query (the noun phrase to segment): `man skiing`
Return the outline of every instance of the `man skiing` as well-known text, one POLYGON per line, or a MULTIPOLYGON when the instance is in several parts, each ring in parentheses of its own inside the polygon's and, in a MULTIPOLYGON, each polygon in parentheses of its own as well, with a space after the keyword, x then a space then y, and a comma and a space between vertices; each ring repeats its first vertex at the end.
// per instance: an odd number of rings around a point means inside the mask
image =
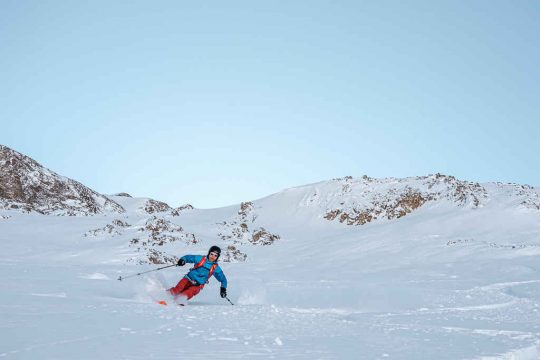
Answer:
POLYGON ((209 280, 212 275, 221 283, 220 292, 221 297, 224 298, 227 296, 226 287, 227 289, 227 280, 225 275, 217 263, 221 250, 218 246, 212 246, 209 250, 207 256, 195 255, 186 255, 180 258, 177 263, 177 266, 182 266, 188 263, 192 263, 196 265, 179 281, 177 285, 169 289, 170 293, 175 296, 183 296, 188 300, 198 294, 209 281, 209 280))

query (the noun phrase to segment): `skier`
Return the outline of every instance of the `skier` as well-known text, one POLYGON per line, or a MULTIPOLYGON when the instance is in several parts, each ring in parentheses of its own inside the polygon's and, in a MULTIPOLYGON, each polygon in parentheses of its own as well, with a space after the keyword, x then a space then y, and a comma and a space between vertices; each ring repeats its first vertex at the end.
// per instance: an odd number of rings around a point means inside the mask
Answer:
POLYGON ((183 296, 188 300, 198 294, 209 281, 209 280, 212 275, 221 283, 220 292, 221 297, 224 298, 227 296, 226 287, 227 289, 227 280, 225 275, 217 263, 221 250, 218 246, 212 246, 209 250, 207 256, 195 255, 186 255, 180 258, 177 263, 177 266, 182 266, 188 263, 192 263, 196 265, 179 281, 177 285, 169 289, 170 293, 175 296, 183 296))

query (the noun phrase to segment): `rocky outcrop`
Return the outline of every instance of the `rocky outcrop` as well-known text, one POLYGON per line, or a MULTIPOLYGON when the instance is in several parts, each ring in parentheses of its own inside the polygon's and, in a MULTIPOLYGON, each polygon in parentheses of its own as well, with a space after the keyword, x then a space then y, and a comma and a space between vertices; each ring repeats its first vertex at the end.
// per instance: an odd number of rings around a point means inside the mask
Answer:
POLYGON ((264 228, 254 224, 258 217, 254 209, 254 204, 251 202, 243 202, 240 206, 237 216, 230 220, 219 223, 220 229, 218 236, 224 241, 239 245, 247 244, 260 245, 269 245, 280 239, 280 235, 273 234, 264 228))
POLYGON ((124 208, 110 199, 69 178, 63 177, 47 169, 32 159, 0 144, 0 208, 28 212, 37 212, 43 214, 66 215, 91 215, 114 212, 119 213, 125 212, 124 208))
POLYGON ((88 231, 84 235, 85 237, 94 236, 92 237, 103 236, 115 236, 120 235, 124 233, 124 229, 131 226, 127 223, 121 220, 115 219, 109 224, 108 224, 102 228, 97 229, 88 231))
POLYGON ((227 262, 242 262, 246 260, 248 255, 242 252, 233 245, 229 245, 225 250, 225 253, 221 255, 220 260, 220 261, 227 262))
MULTIPOLYGON (((354 179, 350 176, 332 180, 338 183, 336 187, 337 191, 326 197, 328 203, 335 203, 339 199, 339 206, 333 205, 324 213, 323 218, 331 221, 336 220, 348 225, 363 225, 378 219, 397 219, 407 215, 429 202, 441 200, 451 201, 460 207, 470 205, 473 209, 481 206, 482 201, 487 198, 487 192, 479 183, 461 181, 452 176, 437 174, 424 177, 400 179, 374 179, 364 175, 361 179, 354 179)), ((321 203, 319 192, 315 192, 304 202, 304 206, 310 206, 314 203, 321 203)))
POLYGON ((148 199, 142 208, 143 211, 148 214, 152 214, 170 211, 172 208, 167 204, 166 203, 151 199, 148 199))
POLYGON ((521 202, 521 204, 524 208, 534 210, 540 211, 540 199, 526 199, 521 202))
POLYGON ((449 176, 438 173, 437 174, 419 178, 426 186, 427 184, 429 190, 435 190, 431 200, 445 199, 453 202, 461 206, 469 204, 476 208, 481 204, 481 200, 487 198, 487 191, 483 186, 476 182, 464 181, 456 179, 454 176, 449 176))
POLYGON ((146 221, 145 227, 139 228, 138 232, 144 232, 148 233, 150 238, 154 240, 157 240, 161 238, 166 234, 174 234, 183 233, 183 228, 164 219, 162 219, 155 216, 146 221))
POLYGON ((280 239, 279 235, 272 234, 262 227, 259 228, 259 229, 253 232, 251 237, 250 242, 255 245, 270 245, 274 243, 275 241, 280 239))
POLYGON ((154 216, 146 221, 145 226, 138 229, 139 235, 130 241, 130 246, 136 249, 138 255, 131 260, 139 264, 147 263, 158 264, 164 264, 174 262, 179 259, 168 252, 175 251, 173 245, 180 242, 185 245, 197 244, 199 241, 193 233, 185 232, 182 227, 164 219, 154 216))
POLYGON ((504 184, 502 183, 496 183, 498 188, 505 192, 509 196, 513 198, 519 199, 520 207, 524 209, 536 211, 540 211, 540 193, 533 187, 529 185, 523 185, 511 183, 504 184))
POLYGON ((147 261, 140 259, 139 260, 139 264, 143 264, 147 262, 151 264, 173 264, 177 263, 178 259, 178 257, 169 255, 166 253, 162 251, 155 249, 148 249, 146 257, 147 257, 147 261))
POLYGON ((340 222, 349 225, 363 225, 376 219, 379 217, 383 217, 389 220, 402 217, 410 213, 421 206, 428 201, 432 200, 431 196, 423 194, 408 187, 405 192, 395 197, 387 198, 380 200, 375 200, 370 208, 364 208, 358 209, 353 207, 348 213, 338 208, 325 214, 324 218, 328 220, 333 220, 338 218, 340 222))
POLYGON ((170 214, 173 216, 178 216, 182 213, 191 210, 195 209, 194 208, 191 204, 186 204, 172 210, 170 214))
POLYGON ((466 238, 464 239, 459 239, 451 240, 446 243, 447 246, 473 246, 478 247, 479 245, 494 248, 500 249, 515 250, 531 248, 537 249, 540 248, 540 245, 536 244, 511 244, 491 242, 481 240, 477 240, 472 238, 466 238))
POLYGON ((254 206, 252 202, 242 202, 240 206, 240 210, 238 212, 239 217, 243 220, 247 220, 253 222, 256 220, 256 216, 254 213, 254 206))
POLYGON ((191 233, 185 232, 182 227, 162 218, 158 218, 154 216, 147 221, 145 227, 139 229, 138 231, 147 235, 147 241, 150 246, 162 246, 167 243, 178 241, 182 241, 187 244, 194 244, 198 243, 198 239, 191 233))

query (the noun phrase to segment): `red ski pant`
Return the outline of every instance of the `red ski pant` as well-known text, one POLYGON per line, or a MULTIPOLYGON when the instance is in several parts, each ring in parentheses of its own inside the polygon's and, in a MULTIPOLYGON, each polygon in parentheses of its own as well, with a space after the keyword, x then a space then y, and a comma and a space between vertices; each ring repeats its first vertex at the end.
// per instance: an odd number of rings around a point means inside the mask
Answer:
POLYGON ((170 293, 175 296, 179 295, 186 296, 188 300, 198 294, 202 289, 205 285, 195 285, 185 277, 180 280, 176 286, 169 289, 170 293))

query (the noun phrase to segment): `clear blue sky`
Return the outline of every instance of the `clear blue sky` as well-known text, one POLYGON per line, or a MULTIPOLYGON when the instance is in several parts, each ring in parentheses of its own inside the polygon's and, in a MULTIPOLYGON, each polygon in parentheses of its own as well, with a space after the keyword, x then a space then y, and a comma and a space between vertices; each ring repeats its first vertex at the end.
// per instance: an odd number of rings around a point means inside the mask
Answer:
POLYGON ((343 176, 404 177, 440 172, 468 180, 516 182, 540 186, 540 2, 536 1, 69 1, 18 1, 0 1, 0 143, 26 154, 52 170, 79 181, 101 193, 128 192, 135 196, 149 196, 176 206, 188 202, 200 208, 219 207, 259 198, 290 187, 343 176))

